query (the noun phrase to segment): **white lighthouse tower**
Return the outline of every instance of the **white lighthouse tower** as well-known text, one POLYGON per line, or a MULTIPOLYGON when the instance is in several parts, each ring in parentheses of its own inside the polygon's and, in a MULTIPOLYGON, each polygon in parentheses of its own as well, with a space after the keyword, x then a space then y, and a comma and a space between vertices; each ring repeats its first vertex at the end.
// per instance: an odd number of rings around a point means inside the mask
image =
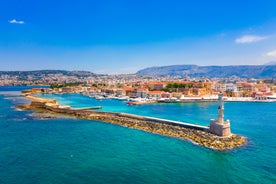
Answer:
POLYGON ((231 135, 230 125, 230 121, 228 120, 224 121, 224 105, 223 96, 221 92, 218 96, 218 104, 219 102, 218 111, 218 118, 217 120, 211 119, 210 126, 210 133, 212 133, 219 136, 226 137, 231 135))

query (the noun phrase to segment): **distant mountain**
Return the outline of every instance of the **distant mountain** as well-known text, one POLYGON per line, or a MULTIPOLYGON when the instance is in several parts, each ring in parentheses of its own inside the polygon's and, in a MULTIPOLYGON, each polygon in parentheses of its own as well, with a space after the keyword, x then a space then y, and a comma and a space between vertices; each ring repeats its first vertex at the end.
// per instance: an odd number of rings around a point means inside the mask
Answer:
POLYGON ((191 77, 214 77, 223 78, 228 77, 235 76, 243 78, 267 78, 276 77, 276 65, 245 65, 223 66, 208 66, 186 65, 170 65, 172 66, 168 66, 152 67, 143 69, 138 71, 137 74, 142 75, 166 76, 182 76, 187 75, 191 77))
POLYGON ((270 62, 263 64, 266 65, 276 65, 276 61, 270 61, 270 62))
POLYGON ((0 71, 0 75, 18 76, 21 80, 28 80, 28 76, 32 76, 34 78, 38 79, 42 78, 46 76, 54 75, 58 75, 59 74, 65 76, 73 76, 79 78, 89 77, 91 76, 95 76, 97 75, 91 72, 85 71, 75 71, 57 70, 36 70, 34 71, 0 71))

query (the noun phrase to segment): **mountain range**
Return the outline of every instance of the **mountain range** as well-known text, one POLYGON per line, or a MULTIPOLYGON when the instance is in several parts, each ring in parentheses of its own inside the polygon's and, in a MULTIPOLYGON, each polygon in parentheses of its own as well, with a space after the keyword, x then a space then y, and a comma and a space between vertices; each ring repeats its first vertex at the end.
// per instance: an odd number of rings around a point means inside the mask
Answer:
MULTIPOLYGON (((141 75, 160 76, 183 76, 198 77, 225 78, 234 76, 242 78, 276 78, 276 62, 271 62, 264 65, 243 65, 221 66, 209 66, 187 65, 175 65, 165 66, 151 67, 140 70, 135 74, 141 75)), ((49 76, 57 74, 65 76, 73 76, 79 78, 94 77, 100 75, 87 71, 77 71, 55 70, 37 70, 35 71, 0 71, 0 75, 4 75, 15 76, 22 80, 28 80, 28 76, 31 76, 36 79, 41 79, 45 77, 45 76, 49 76)))
POLYGON ((28 80, 28 77, 31 76, 36 79, 41 79, 45 77, 45 76, 58 75, 69 76, 73 76, 78 78, 82 78, 96 76, 94 73, 86 71, 75 71, 57 70, 36 70, 34 71, 0 71, 0 75, 3 75, 16 76, 21 80, 28 80))
POLYGON ((275 78, 276 76, 276 66, 275 64, 272 64, 268 65, 244 65, 222 66, 209 66, 187 65, 177 65, 163 66, 146 68, 138 71, 137 74, 140 75, 166 76, 187 76, 185 75, 192 77, 208 77, 215 78, 213 77, 221 78, 225 78, 234 76, 242 78, 275 78))

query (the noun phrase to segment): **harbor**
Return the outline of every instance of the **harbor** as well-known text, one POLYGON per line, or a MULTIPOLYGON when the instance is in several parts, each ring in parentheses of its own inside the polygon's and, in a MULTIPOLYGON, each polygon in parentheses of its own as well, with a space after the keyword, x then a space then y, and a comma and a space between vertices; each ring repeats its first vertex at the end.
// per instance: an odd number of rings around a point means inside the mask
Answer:
POLYGON ((170 184, 276 184, 276 13, 276 1, 173 1, 119 1, 27 0, 1 0, 0 5, 1 24, 0 45, 0 137, 0 184, 170 184))
MULTIPOLYGON (((225 117, 231 119, 231 129, 233 133, 245 136, 247 141, 246 145, 236 149, 221 151, 215 151, 202 146, 188 139, 176 137, 171 137, 156 133, 150 133, 146 131, 96 120, 79 119, 72 115, 51 113, 45 115, 37 110, 17 110, 12 107, 29 102, 18 93, 10 92, 3 93, 0 97, 2 111, 0 127, 2 148, 1 150, 2 168, 8 168, 2 174, 1 181, 9 172, 9 178, 13 178, 15 165, 10 163, 16 162, 20 165, 18 175, 28 183, 28 173, 33 173, 32 177, 39 174, 39 182, 40 178, 47 179, 50 173, 55 179, 46 181, 50 183, 56 181, 56 178, 63 178, 65 173, 84 173, 90 167, 89 174, 97 167, 100 173, 104 162, 104 169, 113 172, 123 165, 125 171, 130 173, 120 172, 118 177, 133 177, 138 175, 147 176, 151 179, 159 177, 154 171, 161 172, 162 176, 168 176, 167 182, 171 181, 177 176, 182 181, 187 182, 186 174, 190 173, 202 184, 206 179, 206 175, 215 169, 220 173, 225 173, 228 183, 234 183, 238 181, 244 183, 271 183, 275 180, 273 153, 276 143, 274 138, 275 128, 275 103, 257 103, 245 102, 225 103, 225 117), (42 114, 42 118, 36 116, 42 114), (33 114, 32 118, 28 114, 33 114)), ((52 95, 48 94, 40 97, 56 99, 61 106, 69 105, 73 108, 97 106, 103 106, 98 111, 113 111, 172 120, 207 126, 209 119, 217 117, 217 103, 165 103, 131 106, 125 105, 124 101, 111 100, 98 100, 77 94, 52 95)), ((87 175, 79 181, 82 183, 88 180, 92 183, 96 181, 87 175)), ((217 179, 214 172, 214 179, 207 178, 215 184, 217 179)), ((77 176, 72 174, 72 179, 77 176)), ((18 182, 18 178, 12 181, 18 182)), ((62 180, 66 183, 70 180, 62 180)))
MULTIPOLYGON (((40 113, 54 113, 72 116, 83 119, 102 121, 108 123, 116 124, 125 127, 132 128, 162 135, 172 137, 183 139, 191 141, 196 144, 216 150, 224 150, 233 149, 242 146, 246 144, 246 139, 242 136, 236 135, 231 133, 229 124, 225 124, 225 122, 220 122, 219 119, 217 124, 212 119, 210 126, 204 126, 182 122, 165 119, 146 116, 141 116, 132 114, 124 113, 107 112, 95 111, 90 109, 84 108, 85 109, 79 108, 79 109, 67 107, 65 108, 59 105, 56 100, 27 95, 25 96, 33 101, 29 104, 18 106, 16 107, 20 109, 30 110, 34 110, 40 113)), ((219 114, 219 118, 223 118, 223 114, 219 114)), ((219 111, 222 113, 224 111, 219 111)))
MULTIPOLYGON (((168 98, 160 97, 151 97, 147 96, 142 98, 143 97, 132 97, 121 95, 117 96, 115 95, 111 95, 104 93, 93 93, 81 92, 82 95, 99 100, 113 99, 127 102, 127 104, 132 105, 148 104, 155 103, 179 103, 200 102, 218 102, 217 95, 205 96, 186 96, 182 95, 178 98, 174 97, 166 97, 168 98)), ((224 97, 224 101, 227 102, 276 102, 276 98, 275 94, 270 96, 262 97, 224 97)))

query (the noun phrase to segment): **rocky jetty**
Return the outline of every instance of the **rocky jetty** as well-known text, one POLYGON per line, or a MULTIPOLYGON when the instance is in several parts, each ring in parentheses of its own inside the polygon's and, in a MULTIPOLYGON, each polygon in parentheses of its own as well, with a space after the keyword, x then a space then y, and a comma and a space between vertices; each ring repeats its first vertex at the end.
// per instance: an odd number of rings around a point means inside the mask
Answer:
POLYGON ((67 115, 72 116, 83 119, 94 120, 120 125, 125 127, 137 129, 152 133, 189 140, 196 144, 216 150, 227 150, 242 146, 246 144, 246 140, 245 137, 233 134, 227 137, 222 137, 209 133, 208 128, 204 131, 196 129, 190 128, 186 128, 181 126, 170 124, 162 123, 147 119, 142 116, 131 115, 122 113, 100 112, 88 110, 77 109, 73 109, 66 107, 60 106, 55 100, 47 99, 40 98, 32 96, 26 96, 33 101, 28 105, 21 105, 16 107, 24 110, 33 110, 37 111, 41 113, 50 113, 67 115))

